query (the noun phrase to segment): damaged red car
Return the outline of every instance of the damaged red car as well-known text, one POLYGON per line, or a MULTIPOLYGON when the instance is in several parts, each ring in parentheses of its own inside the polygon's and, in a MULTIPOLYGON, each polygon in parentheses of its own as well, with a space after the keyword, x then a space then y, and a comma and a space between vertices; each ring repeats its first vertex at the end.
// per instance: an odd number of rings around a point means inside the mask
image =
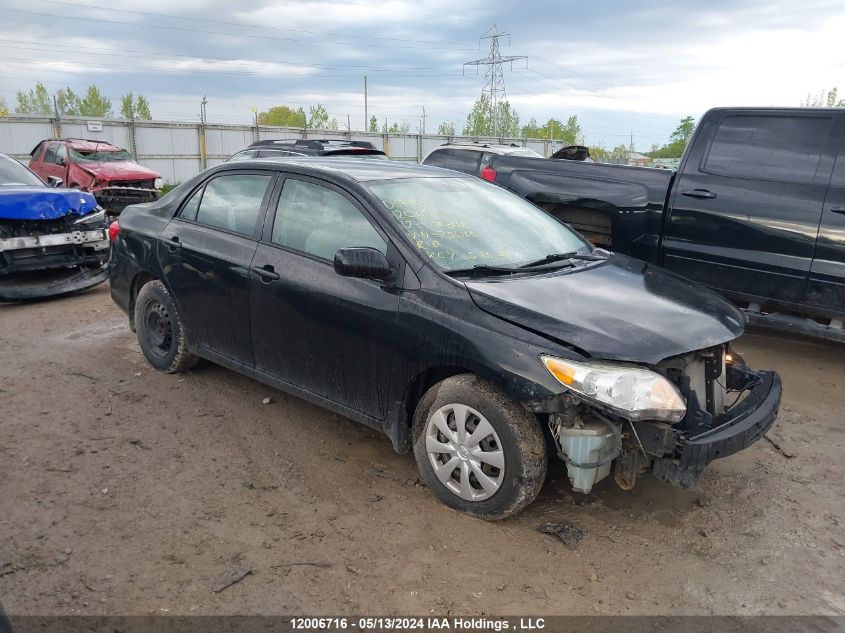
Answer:
POLYGON ((102 141, 71 138, 49 139, 41 142, 31 151, 29 168, 50 185, 75 188, 92 193, 101 207, 110 215, 118 215, 127 205, 158 200, 164 182, 159 173, 140 165, 134 161, 130 152, 118 146, 102 141))

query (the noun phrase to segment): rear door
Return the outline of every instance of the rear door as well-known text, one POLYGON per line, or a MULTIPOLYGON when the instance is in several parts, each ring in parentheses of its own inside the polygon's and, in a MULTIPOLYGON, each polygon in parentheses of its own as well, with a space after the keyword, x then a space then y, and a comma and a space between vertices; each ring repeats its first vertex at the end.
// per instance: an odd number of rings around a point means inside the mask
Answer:
POLYGON ((254 256, 268 198, 277 175, 274 171, 244 171, 218 173, 202 184, 186 199, 174 219, 166 226, 159 239, 158 252, 166 282, 171 290, 183 316, 192 344, 248 366, 253 366, 249 313, 249 268, 254 256))
POLYGON ((845 316, 845 114, 838 114, 836 125, 830 146, 832 155, 836 156, 833 172, 822 213, 816 249, 810 272, 805 301, 831 316, 845 316))
POLYGON ((833 114, 821 112, 791 113, 718 111, 706 119, 685 161, 670 204, 671 214, 664 238, 663 263, 667 268, 715 288, 745 297, 766 298, 796 304, 801 301, 811 265, 832 161, 825 158, 825 148, 833 125, 833 114))
POLYGON ((63 144, 55 142, 49 143, 42 159, 38 165, 37 173, 45 181, 51 176, 65 180, 67 167, 67 149, 63 144), (60 156, 64 156, 64 164, 60 164, 60 156))
POLYGON ((382 251, 393 264, 399 257, 360 202, 343 189, 320 179, 297 175, 286 176, 273 217, 269 212, 263 238, 254 257, 250 297, 253 345, 256 369, 296 387, 343 405, 372 418, 382 420, 386 415, 394 349, 399 296, 394 287, 375 280, 342 277, 333 270, 333 258, 338 249, 346 247, 372 247, 382 251))

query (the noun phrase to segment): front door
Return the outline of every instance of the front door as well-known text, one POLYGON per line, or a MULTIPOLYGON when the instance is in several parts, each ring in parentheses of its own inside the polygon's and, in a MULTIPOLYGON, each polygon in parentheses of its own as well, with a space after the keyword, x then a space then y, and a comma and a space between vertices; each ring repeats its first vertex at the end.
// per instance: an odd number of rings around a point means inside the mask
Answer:
POLYGON ((165 228, 159 237, 158 252, 166 283, 171 288, 185 323, 190 344, 248 366, 253 365, 249 315, 249 268, 255 252, 264 210, 276 174, 265 172, 228 172, 213 177, 197 188, 184 202, 177 215, 165 228))
POLYGON ((302 176, 287 176, 273 214, 268 213, 264 236, 253 259, 250 302, 253 345, 256 369, 296 387, 338 403, 377 420, 386 417, 399 298, 396 287, 379 281, 344 277, 334 273, 333 262, 334 254, 343 247, 372 247, 381 250, 394 262, 398 257, 359 202, 347 192, 323 181, 302 176))
POLYGON ((836 160, 830 184, 824 204, 819 231, 818 240, 807 287, 806 302, 827 312, 832 316, 842 317, 845 313, 845 116, 839 115, 832 141, 832 147, 836 160))
POLYGON ((798 303, 802 298, 811 264, 831 166, 824 153, 833 120, 832 114, 809 113, 805 114, 731 114, 709 118, 708 129, 700 130, 680 172, 671 203, 671 213, 664 240, 664 265, 669 269, 718 289, 746 296, 765 297, 788 303, 798 303))

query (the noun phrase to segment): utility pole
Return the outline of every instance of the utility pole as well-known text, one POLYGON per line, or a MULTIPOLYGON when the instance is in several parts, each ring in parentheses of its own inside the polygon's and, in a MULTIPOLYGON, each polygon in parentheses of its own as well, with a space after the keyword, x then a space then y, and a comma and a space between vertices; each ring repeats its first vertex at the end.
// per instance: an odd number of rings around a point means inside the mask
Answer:
POLYGON ((367 81, 367 77, 365 74, 364 79, 364 129, 367 130, 369 129, 368 108, 368 96, 367 81))
POLYGON ((207 119, 206 118, 206 113, 207 99, 205 94, 201 101, 199 136, 200 161, 201 169, 205 170, 207 166, 207 153, 205 129, 207 119))
POLYGON ((55 93, 53 96, 54 118, 54 134, 55 138, 62 138, 61 118, 59 110, 57 103, 57 99, 55 93))
POLYGON ((347 129, 351 134, 351 118, 349 114, 347 114, 347 129))
POLYGON ((423 104, 422 108, 421 123, 421 133, 424 135, 426 132, 426 120, 427 116, 425 111, 425 107, 423 104))
POLYGON ((463 67, 470 66, 486 66, 485 75, 485 83, 482 93, 488 95, 490 114, 489 112, 490 131, 492 136, 503 136, 501 126, 499 107, 506 99, 505 84, 502 69, 503 64, 510 63, 512 70, 514 61, 527 60, 527 56, 501 56, 499 40, 500 37, 509 37, 508 33, 499 33, 495 24, 481 39, 490 39, 490 46, 488 54, 485 58, 479 59, 464 63, 463 67))

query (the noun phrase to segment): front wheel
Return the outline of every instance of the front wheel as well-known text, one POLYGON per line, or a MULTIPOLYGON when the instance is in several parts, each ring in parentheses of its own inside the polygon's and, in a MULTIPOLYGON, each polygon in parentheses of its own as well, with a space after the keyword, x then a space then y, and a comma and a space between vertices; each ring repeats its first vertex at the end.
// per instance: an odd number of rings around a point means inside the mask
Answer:
POLYGON ((435 385, 425 393, 415 411, 413 431, 415 457, 423 480, 441 501, 453 508, 475 517, 491 520, 502 519, 517 513, 535 499, 545 480, 547 462, 545 440, 537 419, 511 400, 492 384, 471 373, 449 378, 435 385))
POLYGON ((177 308, 167 288, 161 281, 155 280, 144 285, 139 292, 135 302, 135 321, 139 346, 150 364, 157 369, 166 373, 175 373, 186 370, 195 365, 198 359, 188 351, 185 329, 177 308))

